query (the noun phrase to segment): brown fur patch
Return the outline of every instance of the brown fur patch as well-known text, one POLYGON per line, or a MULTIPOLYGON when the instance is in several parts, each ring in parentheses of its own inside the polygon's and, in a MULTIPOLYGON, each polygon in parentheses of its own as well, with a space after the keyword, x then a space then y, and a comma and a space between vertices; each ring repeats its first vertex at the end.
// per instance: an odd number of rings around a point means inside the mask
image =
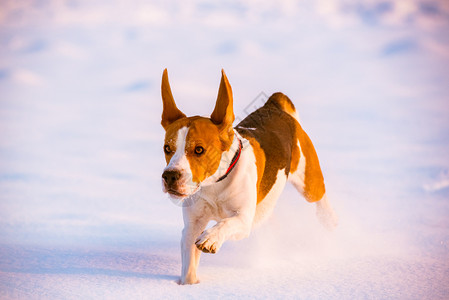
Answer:
POLYGON ((305 172, 305 179, 304 196, 308 202, 315 202, 321 200, 325 193, 325 189, 324 180, 317 155, 314 147, 309 137, 298 123, 296 135, 300 143, 301 149, 306 159, 305 172))
POLYGON ((278 93, 274 93, 270 98, 271 99, 274 101, 275 101, 280 105, 281 109, 288 113, 288 114, 293 115, 296 113, 296 110, 294 105, 290 99, 285 95, 283 93, 277 92, 278 93))
POLYGON ((167 69, 165 69, 163 73, 162 81, 161 86, 161 94, 163 102, 163 109, 161 121, 161 125, 166 129, 170 124, 179 119, 186 117, 185 114, 180 111, 177 107, 174 100, 169 83, 167 69))
POLYGON ((294 173, 296 171, 299 164, 300 158, 301 160, 300 153, 300 149, 297 144, 292 145, 292 154, 290 168, 290 173, 294 173))
POLYGON ((282 93, 274 93, 267 101, 264 106, 258 109, 249 115, 241 122, 237 125, 236 130, 245 138, 249 140, 255 152, 258 175, 258 194, 257 203, 261 202, 266 196, 276 181, 276 177, 279 171, 284 169, 287 176, 297 170, 300 160, 300 150, 298 146, 298 141, 306 160, 305 181, 304 195, 307 201, 312 202, 320 200, 325 193, 324 181, 319 164, 318 158, 312 143, 296 119, 293 117, 296 113, 294 106, 290 99, 282 93))
POLYGON ((219 165, 222 153, 229 150, 233 140, 227 139, 228 135, 220 135, 220 129, 208 118, 195 116, 193 117, 179 119, 166 128, 165 144, 169 146, 172 151, 170 154, 166 154, 166 159, 167 165, 176 150, 177 133, 181 128, 186 127, 189 129, 186 137, 186 145, 184 150, 190 165, 190 169, 192 173, 192 181, 198 183, 215 173, 219 165), (204 152, 201 156, 196 154, 195 149, 198 145, 204 148, 204 152))
POLYGON ((260 162, 258 168, 258 180, 259 184, 258 189, 258 202, 262 201, 271 189, 277 178, 278 171, 284 169, 287 176, 290 171, 292 159, 292 151, 297 142, 296 135, 296 121, 291 115, 284 111, 279 101, 285 104, 284 97, 288 99, 286 96, 280 93, 275 93, 267 101, 264 106, 258 109, 249 115, 237 125, 236 130, 245 138, 252 141, 253 148, 255 144, 255 151, 256 159, 260 159, 264 156, 264 163, 260 162), (263 171, 261 176, 260 168, 263 164, 263 171), (263 153, 258 154, 259 148, 263 153))
POLYGON ((222 75, 218 93, 215 107, 210 117, 214 124, 229 127, 228 129, 232 129, 232 124, 234 120, 232 88, 223 70, 222 71, 222 75))
POLYGON ((201 118, 190 125, 186 140, 186 154, 189 161, 191 172, 192 170, 192 181, 198 183, 202 181, 206 178, 212 175, 217 171, 220 161, 222 153, 229 150, 232 143, 232 137, 230 140, 228 135, 220 135, 220 129, 208 118, 201 118), (195 154, 194 149, 198 146, 204 147, 204 154, 199 156, 195 154))

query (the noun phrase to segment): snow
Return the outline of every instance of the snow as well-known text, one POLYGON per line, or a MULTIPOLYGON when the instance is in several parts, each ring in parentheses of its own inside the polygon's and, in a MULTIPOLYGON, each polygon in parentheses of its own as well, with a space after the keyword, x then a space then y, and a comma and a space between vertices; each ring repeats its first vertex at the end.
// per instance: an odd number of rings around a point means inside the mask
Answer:
POLYGON ((371 298, 406 299, 447 299, 449 295, 449 120, 449 86, 446 81, 449 75, 449 7, 444 1, 265 1, 261 4, 254 1, 121 1, 11 1, 0 2, 0 299, 65 299, 252 298, 351 299, 371 298), (225 243, 218 254, 201 256, 199 286, 179 286, 182 211, 161 192, 160 178, 164 163, 162 143, 160 80, 166 66, 178 107, 188 115, 208 115, 213 109, 222 67, 233 85, 236 119, 241 119, 273 92, 283 91, 297 106, 302 124, 316 146, 325 177, 329 199, 339 215, 340 225, 334 233, 322 229, 315 217, 315 210, 290 185, 284 190, 272 217, 246 240, 225 243))

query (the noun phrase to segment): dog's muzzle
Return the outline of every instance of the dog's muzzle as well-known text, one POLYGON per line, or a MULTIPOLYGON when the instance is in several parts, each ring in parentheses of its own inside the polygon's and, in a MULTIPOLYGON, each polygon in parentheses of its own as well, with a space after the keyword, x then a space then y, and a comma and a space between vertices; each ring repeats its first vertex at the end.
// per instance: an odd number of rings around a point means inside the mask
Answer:
POLYGON ((181 172, 175 169, 170 169, 164 171, 162 175, 162 179, 164 192, 167 192, 171 196, 175 198, 184 198, 189 196, 197 192, 199 188, 199 185, 193 185, 188 183, 189 181, 181 172))
POLYGON ((165 170, 162 175, 164 190, 170 194, 171 195, 177 197, 183 197, 188 196, 181 191, 180 179, 182 175, 180 171, 176 170, 165 170))

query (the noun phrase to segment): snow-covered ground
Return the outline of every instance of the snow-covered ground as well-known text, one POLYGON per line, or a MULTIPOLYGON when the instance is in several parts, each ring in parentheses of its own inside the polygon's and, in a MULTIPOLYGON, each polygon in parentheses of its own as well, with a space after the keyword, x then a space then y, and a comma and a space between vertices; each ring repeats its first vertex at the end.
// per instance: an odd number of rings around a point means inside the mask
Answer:
POLYGON ((108 299, 201 298, 402 299, 449 299, 449 2, 436 0, 290 1, 148 1, 5 1, 0 1, 0 299, 108 299), (222 67, 233 86, 236 116, 241 119, 272 92, 283 91, 294 101, 304 126, 318 150, 330 199, 341 219, 336 232, 326 232, 315 219, 313 206, 305 202, 290 185, 283 192, 271 219, 244 241, 227 242, 217 255, 202 255, 199 286, 179 286, 176 282, 180 273, 179 239, 182 227, 181 210, 161 192, 160 177, 164 164, 162 144, 160 81, 163 68, 168 67, 172 88, 179 107, 187 114, 209 115, 214 106, 222 67))

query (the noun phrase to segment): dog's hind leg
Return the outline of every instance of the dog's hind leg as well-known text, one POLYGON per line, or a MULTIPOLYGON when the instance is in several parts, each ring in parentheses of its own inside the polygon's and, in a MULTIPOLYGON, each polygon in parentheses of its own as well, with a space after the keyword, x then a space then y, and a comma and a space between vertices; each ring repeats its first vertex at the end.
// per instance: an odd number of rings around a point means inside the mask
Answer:
POLYGON ((333 230, 337 227, 338 223, 338 217, 328 201, 326 194, 324 194, 321 200, 317 201, 316 204, 316 214, 318 219, 323 226, 329 230, 333 230))
POLYGON ((299 125, 297 133, 298 137, 297 143, 292 152, 292 161, 291 172, 289 175, 288 179, 304 197, 309 202, 316 202, 316 215, 321 224, 327 229, 332 230, 338 225, 338 218, 331 206, 326 196, 324 181, 317 155, 310 139, 299 125))
POLYGON ((316 202, 316 215, 321 224, 328 230, 332 230, 336 228, 338 224, 338 217, 333 209, 330 204, 325 193, 322 195, 321 199, 317 200, 313 198, 307 193, 305 191, 304 177, 296 172, 289 175, 289 180, 293 185, 304 197, 308 202, 316 202))

